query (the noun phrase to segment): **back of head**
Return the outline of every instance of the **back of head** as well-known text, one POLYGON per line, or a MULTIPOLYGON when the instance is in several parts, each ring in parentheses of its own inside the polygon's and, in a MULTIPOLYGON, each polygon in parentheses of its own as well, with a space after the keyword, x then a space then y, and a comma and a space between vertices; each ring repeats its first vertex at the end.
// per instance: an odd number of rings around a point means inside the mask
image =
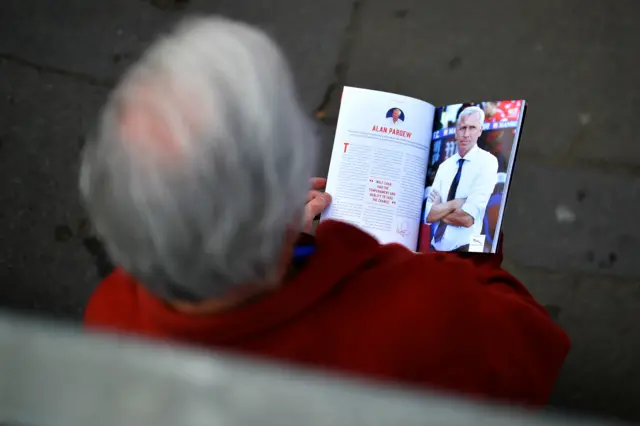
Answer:
POLYGON ((172 34, 156 42, 132 68, 111 95, 102 113, 96 136, 86 145, 82 158, 80 188, 87 209, 113 260, 135 276, 157 295, 165 299, 191 301, 223 296, 242 284, 273 283, 287 233, 298 231, 316 151, 316 143, 310 123, 297 102, 289 70, 279 48, 265 35, 252 27, 220 18, 199 18, 184 22, 172 34))

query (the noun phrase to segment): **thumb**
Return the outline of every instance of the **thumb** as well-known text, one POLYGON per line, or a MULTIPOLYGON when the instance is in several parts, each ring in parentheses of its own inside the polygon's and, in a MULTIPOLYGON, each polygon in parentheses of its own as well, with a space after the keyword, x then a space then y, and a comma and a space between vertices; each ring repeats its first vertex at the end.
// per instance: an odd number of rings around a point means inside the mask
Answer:
POLYGON ((305 217, 310 221, 319 214, 323 212, 330 204, 332 199, 330 194, 326 193, 322 193, 318 192, 306 205, 305 210, 305 217))

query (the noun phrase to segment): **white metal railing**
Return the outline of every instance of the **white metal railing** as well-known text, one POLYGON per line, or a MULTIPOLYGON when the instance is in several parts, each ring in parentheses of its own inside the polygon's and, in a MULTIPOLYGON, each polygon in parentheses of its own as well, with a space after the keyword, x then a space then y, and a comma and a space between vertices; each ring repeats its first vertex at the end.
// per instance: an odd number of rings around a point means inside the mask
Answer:
POLYGON ((615 424, 608 421, 581 420, 557 415, 533 414, 514 408, 476 405, 435 395, 341 379, 328 375, 201 351, 190 351, 168 345, 150 344, 117 337, 86 335, 80 329, 65 325, 20 320, 14 317, 0 316, 0 425, 57 426, 308 426, 376 426, 431 425, 446 426, 487 425, 493 426, 590 425, 615 424))

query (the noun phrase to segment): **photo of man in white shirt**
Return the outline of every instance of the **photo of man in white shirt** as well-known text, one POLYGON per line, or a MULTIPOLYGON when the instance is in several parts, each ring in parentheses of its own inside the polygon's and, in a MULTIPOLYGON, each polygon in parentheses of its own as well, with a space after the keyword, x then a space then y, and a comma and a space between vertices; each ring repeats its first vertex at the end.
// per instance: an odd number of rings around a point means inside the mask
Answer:
MULTIPOLYGON (((480 107, 472 106, 464 109, 459 115, 456 125, 456 141, 458 152, 443 162, 438 169, 426 202, 425 211, 426 222, 433 224, 431 246, 435 251, 470 251, 471 238, 481 239, 482 225, 486 208, 497 181, 498 162, 495 156, 477 147, 477 142, 482 132, 482 127, 485 117, 484 111, 480 107)), ((474 247, 483 246, 482 242, 474 245, 474 247)))
MULTIPOLYGON (((393 126, 401 124, 404 120, 404 115, 402 111, 398 108, 394 108, 391 110, 391 116, 388 116, 386 120, 388 124, 393 126)), ((386 114, 389 115, 389 113, 386 114)))

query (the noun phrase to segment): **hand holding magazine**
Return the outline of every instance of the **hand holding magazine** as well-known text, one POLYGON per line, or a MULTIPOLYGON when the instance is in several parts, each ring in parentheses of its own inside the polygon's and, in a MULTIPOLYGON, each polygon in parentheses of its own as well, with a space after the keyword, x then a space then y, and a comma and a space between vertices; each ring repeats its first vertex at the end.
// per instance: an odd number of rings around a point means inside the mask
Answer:
POLYGON ((473 104, 455 104, 437 107, 423 101, 399 95, 357 88, 344 87, 326 188, 333 198, 332 204, 322 215, 322 220, 331 219, 345 221, 361 228, 383 243, 399 243, 414 251, 496 252, 504 209, 526 107, 525 100, 489 101, 473 104))

